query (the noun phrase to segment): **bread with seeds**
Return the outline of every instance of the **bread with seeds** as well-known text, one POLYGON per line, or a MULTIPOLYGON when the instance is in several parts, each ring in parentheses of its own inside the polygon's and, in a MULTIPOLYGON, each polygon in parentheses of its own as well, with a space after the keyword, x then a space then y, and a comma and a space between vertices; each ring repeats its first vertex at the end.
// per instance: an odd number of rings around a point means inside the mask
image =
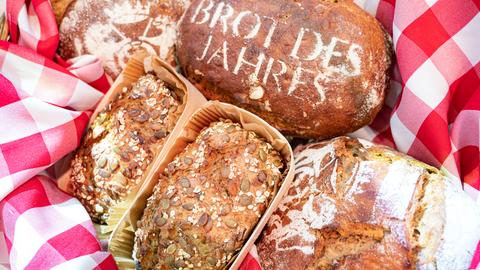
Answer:
POLYGON ((127 87, 98 114, 93 123, 89 128, 71 163, 72 171, 71 176, 73 193, 83 204, 94 221, 103 224, 108 223, 110 216, 111 209, 117 205, 134 189, 141 183, 149 165, 162 148, 167 137, 173 129, 183 109, 182 92, 175 90, 152 74, 148 74, 139 78, 131 87, 127 87))
POLYGON ((153 194, 148 200, 143 216, 138 224, 133 255, 139 269, 221 269, 225 267, 246 240, 271 201, 281 180, 284 164, 280 154, 266 141, 253 132, 243 129, 239 124, 226 120, 221 120, 202 130, 194 142, 190 143, 167 167, 159 178, 153 194))
POLYGON ((277 210, 271 217, 258 243, 257 249, 263 269, 391 269, 467 269, 480 236, 480 210, 460 187, 436 169, 388 148, 345 137, 341 137, 329 141, 303 146, 295 150, 295 181, 277 210))

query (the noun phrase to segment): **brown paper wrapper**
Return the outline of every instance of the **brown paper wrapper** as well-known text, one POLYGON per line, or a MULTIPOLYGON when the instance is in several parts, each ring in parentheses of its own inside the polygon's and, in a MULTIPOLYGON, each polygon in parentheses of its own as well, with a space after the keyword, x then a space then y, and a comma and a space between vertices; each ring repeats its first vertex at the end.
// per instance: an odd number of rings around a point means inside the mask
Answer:
MULTIPOLYGON (((233 269, 238 269, 241 263, 258 237, 269 218, 280 202, 283 196, 287 191, 294 177, 293 164, 293 155, 292 150, 287 140, 275 129, 257 116, 251 113, 232 105, 213 101, 207 103, 192 115, 190 119, 184 126, 181 133, 168 145, 168 149, 162 160, 160 160, 155 164, 156 174, 163 172, 167 165, 185 148, 187 144, 193 141, 204 127, 208 127, 210 123, 223 119, 228 119, 241 124, 243 128, 254 132, 268 141, 282 155, 287 167, 285 171, 283 180, 280 186, 263 215, 242 248, 230 262, 226 268, 233 269)), ((148 199, 153 192, 154 187, 157 183, 158 177, 154 176, 146 181, 142 187, 130 208, 125 214, 111 235, 109 249, 116 259, 120 269, 136 269, 132 256, 134 241, 134 232, 136 228, 137 221, 141 218, 148 199)))
POLYGON ((5 11, 1 13, 0 18, 0 40, 8 40, 9 35, 8 24, 5 11))
POLYGON ((59 27, 66 11, 68 7, 73 1, 74 0, 52 0, 50 1, 54 14, 55 14, 55 18, 58 25, 59 27))
MULTIPOLYGON (((191 85, 169 65, 158 57, 149 55, 146 51, 141 50, 136 52, 131 58, 123 71, 100 102, 90 119, 89 126, 93 124, 94 120, 98 114, 106 108, 110 102, 118 96, 124 88, 130 86, 142 76, 149 72, 155 73, 157 77, 169 85, 182 100, 182 104, 179 108, 182 112, 175 127, 166 140, 162 149, 156 149, 156 154, 151 164, 147 168, 144 174, 145 175, 141 182, 135 189, 131 190, 128 196, 120 203, 110 209, 110 216, 107 221, 107 225, 95 225, 99 239, 108 239, 110 234, 118 223, 133 201, 141 187, 147 180, 152 178, 153 174, 156 170, 158 161, 163 160, 169 146, 179 134, 192 113, 204 104, 206 101, 202 94, 191 85)), ((70 159, 65 159, 61 165, 65 170, 58 180, 58 186, 68 193, 72 194, 72 190, 70 176, 70 159)))

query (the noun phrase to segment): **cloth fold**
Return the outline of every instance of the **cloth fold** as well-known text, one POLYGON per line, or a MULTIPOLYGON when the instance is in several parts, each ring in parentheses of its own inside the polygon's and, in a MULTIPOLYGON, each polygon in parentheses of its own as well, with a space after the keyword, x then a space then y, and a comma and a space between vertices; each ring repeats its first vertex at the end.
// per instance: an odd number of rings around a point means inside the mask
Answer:
POLYGON ((110 86, 99 60, 91 55, 63 61, 56 53, 58 42, 58 30, 50 4, 48 0, 34 0, 28 1, 6 0, 7 19, 10 31, 10 42, 0 40, 0 266, 10 269, 117 269, 114 259, 108 252, 102 251, 100 243, 96 237, 94 226, 87 213, 78 200, 58 189, 54 180, 46 176, 45 170, 54 164, 77 147, 92 112, 110 86))

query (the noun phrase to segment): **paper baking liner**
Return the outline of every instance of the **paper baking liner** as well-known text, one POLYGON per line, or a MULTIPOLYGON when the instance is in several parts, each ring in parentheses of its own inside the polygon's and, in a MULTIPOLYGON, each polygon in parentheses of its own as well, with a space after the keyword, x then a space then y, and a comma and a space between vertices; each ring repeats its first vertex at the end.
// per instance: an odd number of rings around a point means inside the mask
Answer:
POLYGON ((283 196, 287 191, 294 177, 293 162, 293 155, 292 150, 287 140, 275 129, 257 116, 233 105, 222 103, 216 101, 212 101, 207 103, 194 113, 182 129, 181 133, 168 145, 168 150, 161 161, 159 159, 155 165, 156 171, 155 176, 146 181, 138 193, 133 203, 111 235, 109 249, 116 259, 120 269, 134 269, 135 265, 132 256, 134 241, 134 232, 136 228, 137 221, 141 218, 148 199, 152 194, 154 187, 157 183, 158 178, 156 174, 162 173, 166 167, 190 142, 194 141, 201 130, 219 119, 230 119, 235 122, 241 124, 244 129, 252 131, 264 138, 282 155, 286 167, 281 184, 278 190, 275 190, 275 194, 268 207, 242 248, 231 260, 226 268, 233 269, 238 269, 241 263, 258 237, 269 218, 280 202, 283 196))
MULTIPOLYGON (((193 112, 204 104, 206 100, 202 95, 183 78, 180 78, 173 68, 156 56, 151 56, 144 50, 139 50, 134 54, 126 65, 123 71, 100 102, 91 117, 88 125, 92 125, 97 115, 107 107, 110 102, 118 96, 125 87, 129 87, 142 76, 149 72, 155 73, 157 77, 169 85, 174 92, 183 100, 178 110, 182 111, 175 127, 165 141, 162 149, 157 149, 154 157, 151 163, 145 171, 143 178, 137 187, 131 190, 121 203, 115 206, 110 208, 110 215, 106 225, 101 225, 95 226, 100 239, 108 239, 109 235, 130 206, 138 191, 144 182, 152 177, 157 160, 162 160, 168 146, 178 135, 185 123, 193 112)), ((70 177, 71 173, 69 168, 70 160, 63 163, 67 169, 58 180, 58 186, 68 193, 72 194, 72 190, 70 177)))
POLYGON ((5 12, 2 12, 0 16, 0 40, 7 40, 9 35, 8 27, 8 23, 5 12))

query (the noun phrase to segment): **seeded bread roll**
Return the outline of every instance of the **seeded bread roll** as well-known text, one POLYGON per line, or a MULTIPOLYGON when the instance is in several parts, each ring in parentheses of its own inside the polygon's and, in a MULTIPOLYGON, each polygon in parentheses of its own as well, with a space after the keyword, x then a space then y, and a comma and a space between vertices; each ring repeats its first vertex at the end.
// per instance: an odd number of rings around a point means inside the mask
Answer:
POLYGON ((173 129, 183 109, 181 98, 165 84, 155 76, 151 74, 143 76, 129 88, 125 87, 120 95, 107 106, 105 110, 98 115, 87 132, 71 164, 72 170, 71 176, 74 195, 81 201, 94 221, 105 224, 109 217, 109 210, 123 200, 142 180, 145 174, 145 170, 162 148, 167 137, 173 129))
POLYGON ((461 188, 436 169, 388 148, 345 137, 341 137, 330 141, 300 147, 295 150, 296 177, 291 188, 276 212, 271 217, 258 243, 258 251, 263 269, 446 269, 467 269, 480 236, 480 210, 461 188))
POLYGON ((253 132, 245 130, 239 125, 226 119, 212 124, 201 132, 195 141, 187 146, 168 166, 160 177, 152 195, 148 200, 143 216, 138 225, 133 255, 140 269, 180 269, 184 268, 207 269, 222 269, 242 246, 269 204, 282 178, 283 161, 280 155, 271 145, 260 138, 253 132))

